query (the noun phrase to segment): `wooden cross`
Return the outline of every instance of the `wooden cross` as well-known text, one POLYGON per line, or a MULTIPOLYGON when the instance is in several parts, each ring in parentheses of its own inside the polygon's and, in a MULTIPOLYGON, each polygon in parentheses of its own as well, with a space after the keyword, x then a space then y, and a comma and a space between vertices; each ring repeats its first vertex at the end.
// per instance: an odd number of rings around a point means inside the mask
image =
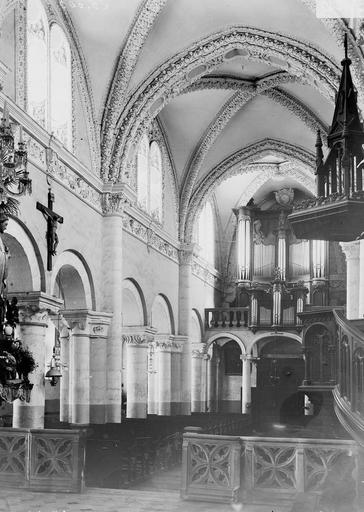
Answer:
POLYGON ((50 271, 52 270, 52 256, 56 256, 56 250, 59 241, 57 233, 57 223, 63 223, 63 217, 59 215, 53 211, 54 198, 54 194, 51 192, 51 188, 49 188, 48 193, 48 206, 43 205, 39 202, 36 203, 36 208, 41 211, 43 215, 47 222, 47 230, 46 234, 47 246, 47 270, 50 271))

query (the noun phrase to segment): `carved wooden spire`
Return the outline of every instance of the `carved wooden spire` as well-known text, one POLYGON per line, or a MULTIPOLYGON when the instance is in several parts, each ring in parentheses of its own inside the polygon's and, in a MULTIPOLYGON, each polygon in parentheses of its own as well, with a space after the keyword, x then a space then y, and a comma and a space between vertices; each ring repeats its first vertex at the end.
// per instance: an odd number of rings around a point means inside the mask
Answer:
POLYGON ((343 138, 349 138, 351 144, 364 143, 364 134, 362 125, 360 119, 357 104, 357 95, 353 83, 350 70, 351 61, 348 55, 347 35, 345 34, 344 46, 345 50, 345 56, 341 63, 343 68, 339 89, 337 95, 335 109, 331 126, 328 137, 328 145, 330 149, 338 142, 343 140, 343 138))

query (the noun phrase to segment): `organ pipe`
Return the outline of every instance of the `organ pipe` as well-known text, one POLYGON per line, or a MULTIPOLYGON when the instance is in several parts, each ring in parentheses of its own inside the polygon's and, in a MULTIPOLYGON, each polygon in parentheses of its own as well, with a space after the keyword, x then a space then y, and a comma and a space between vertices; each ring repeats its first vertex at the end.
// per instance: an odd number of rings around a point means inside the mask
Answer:
POLYGON ((238 224, 237 231, 237 254, 238 276, 238 281, 250 281, 251 277, 251 218, 249 212, 246 208, 242 207, 234 211, 237 215, 238 224))

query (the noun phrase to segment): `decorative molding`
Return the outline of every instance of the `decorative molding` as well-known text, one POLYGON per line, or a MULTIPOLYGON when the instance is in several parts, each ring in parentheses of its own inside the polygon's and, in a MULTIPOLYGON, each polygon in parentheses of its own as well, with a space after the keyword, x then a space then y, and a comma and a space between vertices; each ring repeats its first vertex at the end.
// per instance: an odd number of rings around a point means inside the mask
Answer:
POLYGON ((272 59, 282 61, 282 67, 288 68, 291 73, 297 76, 307 76, 323 94, 333 99, 339 79, 339 69, 333 61, 314 47, 304 42, 297 41, 287 36, 247 27, 232 27, 224 31, 210 36, 194 44, 158 67, 131 95, 128 107, 123 110, 116 126, 105 126, 106 137, 112 137, 117 129, 114 148, 103 148, 103 178, 116 181, 120 178, 119 171, 132 156, 132 148, 136 147, 144 131, 151 121, 165 105, 167 101, 179 94, 187 87, 207 73, 213 71, 224 59, 224 54, 236 48, 243 50, 249 59, 272 63, 272 59))
POLYGON ((128 200, 126 196, 123 192, 115 193, 106 192, 102 194, 102 198, 101 202, 102 210, 103 215, 109 215, 122 214, 124 209, 125 205, 128 204, 128 200))
POLYGON ((192 265, 193 261, 193 253, 195 246, 195 244, 190 243, 192 244, 182 244, 179 251, 178 256, 178 258, 180 265, 192 265))
POLYGON ((37 324, 42 324, 46 325, 48 321, 49 317, 49 313, 48 309, 41 308, 35 305, 24 305, 19 306, 19 318, 20 324, 26 323, 37 324))
MULTIPOLYGON (((315 160, 314 155, 296 146, 282 141, 271 139, 265 139, 239 150, 222 161, 205 176, 196 187, 188 206, 184 211, 181 208, 180 215, 180 239, 187 241, 192 240, 194 221, 200 210, 203 204, 217 186, 223 181, 230 177, 249 172, 261 170, 262 172, 261 176, 257 178, 256 187, 261 184, 269 177, 265 173, 271 173, 270 177, 277 176, 284 176, 288 175, 293 177, 303 184, 309 190, 314 193, 314 179, 313 175, 315 167, 315 160), (267 155, 283 156, 289 158, 290 162, 274 166, 267 164, 257 164, 253 161, 267 155)), ((252 196, 250 195, 247 200, 252 196)))
MULTIPOLYGON (((91 206, 101 212, 101 193, 86 181, 83 178, 60 159, 56 151, 52 151, 52 159, 49 163, 48 170, 50 176, 61 184, 67 189, 82 199, 91 206)), ((26 139, 28 151, 28 159, 46 173, 47 171, 47 163, 46 148, 34 138, 29 135, 25 135, 24 139, 26 139)))
POLYGON ((142 6, 138 11, 123 45, 109 89, 108 97, 105 103, 105 109, 102 121, 101 133, 103 133, 102 146, 102 176, 106 177, 108 172, 107 169, 109 157, 111 154, 114 142, 114 132, 117 121, 120 114, 123 110, 127 99, 127 90, 131 77, 144 44, 157 17, 164 6, 167 0, 145 0, 142 6))
MULTIPOLYGON (((352 74, 354 78, 354 82, 357 86, 360 108, 362 111, 364 107, 364 90, 363 86, 364 82, 364 54, 360 46, 360 29, 358 34, 355 34, 346 24, 345 20, 342 18, 321 18, 320 21, 334 38, 338 46, 342 48, 342 54, 344 57, 344 50, 343 46, 345 33, 347 35, 348 41, 348 54, 352 62, 352 74)), ((316 15, 316 0, 300 0, 304 4, 316 15)))
POLYGON ((355 240, 357 241, 344 242, 340 242, 340 245, 347 261, 354 259, 355 259, 359 260, 360 254, 360 244, 361 244, 360 240, 355 240))
POLYGON ((148 227, 133 216, 130 211, 125 211, 123 217, 123 229, 143 242, 147 244, 148 248, 152 248, 175 262, 178 262, 178 248, 158 234, 155 230, 150 227, 148 227))
MULTIPOLYGON (((261 94, 265 95, 278 103, 290 111, 307 125, 312 130, 316 133, 317 129, 322 130, 324 139, 328 129, 311 111, 297 100, 287 93, 278 89, 266 89, 277 83, 277 79, 288 78, 279 76, 263 82, 256 87, 249 85, 245 85, 243 90, 236 93, 227 101, 213 121, 210 124, 186 167, 183 183, 181 205, 180 210, 183 218, 187 210, 194 186, 206 156, 210 150, 214 142, 231 119, 247 102, 261 94)), ((183 234, 183 225, 182 223, 180 233, 183 234)))
MULTIPOLYGON (((16 57, 15 62, 15 92, 16 102, 18 106, 25 110, 26 108, 26 99, 27 95, 26 90, 26 71, 27 67, 26 62, 27 51, 26 38, 26 21, 27 19, 25 3, 24 1, 18 1, 15 3, 15 53, 16 57)), ((12 3, 11 1, 7 3, 12 3)))
POLYGON ((122 341, 127 344, 130 345, 138 345, 138 346, 142 345, 148 348, 148 344, 152 342, 153 340, 153 336, 154 335, 142 333, 144 334, 123 334, 122 337, 122 341))
POLYGON ((207 267, 205 263, 204 265, 202 261, 199 257, 194 257, 192 263, 192 274, 202 280, 207 284, 217 289, 221 289, 221 277, 217 271, 207 267))

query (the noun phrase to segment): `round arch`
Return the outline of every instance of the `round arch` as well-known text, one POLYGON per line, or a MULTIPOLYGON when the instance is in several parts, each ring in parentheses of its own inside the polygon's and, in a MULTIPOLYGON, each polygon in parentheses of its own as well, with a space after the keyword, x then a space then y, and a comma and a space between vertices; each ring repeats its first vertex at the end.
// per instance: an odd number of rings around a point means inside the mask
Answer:
POLYGON ((56 260, 53 268, 50 285, 50 290, 52 294, 56 294, 57 289, 68 299, 69 303, 65 302, 65 308, 72 309, 86 309, 95 310, 96 306, 94 285, 91 272, 84 258, 78 252, 71 250, 66 250, 59 255, 56 260), (60 290, 60 283, 63 288, 63 291, 60 290))
POLYGON ((175 330, 174 317, 172 307, 167 297, 163 294, 158 294, 155 298, 152 305, 151 312, 151 325, 157 329, 158 334, 175 334, 175 330))
POLYGON ((215 334, 208 339, 205 344, 206 350, 208 350, 211 344, 215 341, 222 338, 228 338, 231 340, 236 341, 241 349, 243 355, 247 354, 247 349, 245 345, 244 341, 234 334, 227 332, 221 332, 223 333, 219 333, 215 334))
POLYGON ((27 227, 18 219, 10 218, 4 237, 5 244, 9 247, 11 262, 9 266, 8 283, 8 291, 12 292, 29 291, 45 291, 45 275, 44 268, 39 249, 33 237, 27 227))
POLYGON ((131 326, 146 325, 147 321, 147 310, 143 292, 138 283, 133 278, 127 278, 123 280, 122 287, 122 299, 123 321, 123 326, 131 326))
POLYGON ((201 316, 199 312, 196 308, 192 308, 192 320, 191 333, 191 337, 194 343, 200 343, 202 342, 203 334, 203 324, 201 316))
POLYGON ((262 346, 263 346, 270 341, 271 341, 272 338, 276 337, 288 339, 299 342, 302 346, 302 339, 300 336, 293 333, 280 332, 278 336, 276 333, 265 333, 257 334, 254 338, 254 343, 252 344, 251 349, 252 350, 258 347, 258 342, 264 341, 262 346))

